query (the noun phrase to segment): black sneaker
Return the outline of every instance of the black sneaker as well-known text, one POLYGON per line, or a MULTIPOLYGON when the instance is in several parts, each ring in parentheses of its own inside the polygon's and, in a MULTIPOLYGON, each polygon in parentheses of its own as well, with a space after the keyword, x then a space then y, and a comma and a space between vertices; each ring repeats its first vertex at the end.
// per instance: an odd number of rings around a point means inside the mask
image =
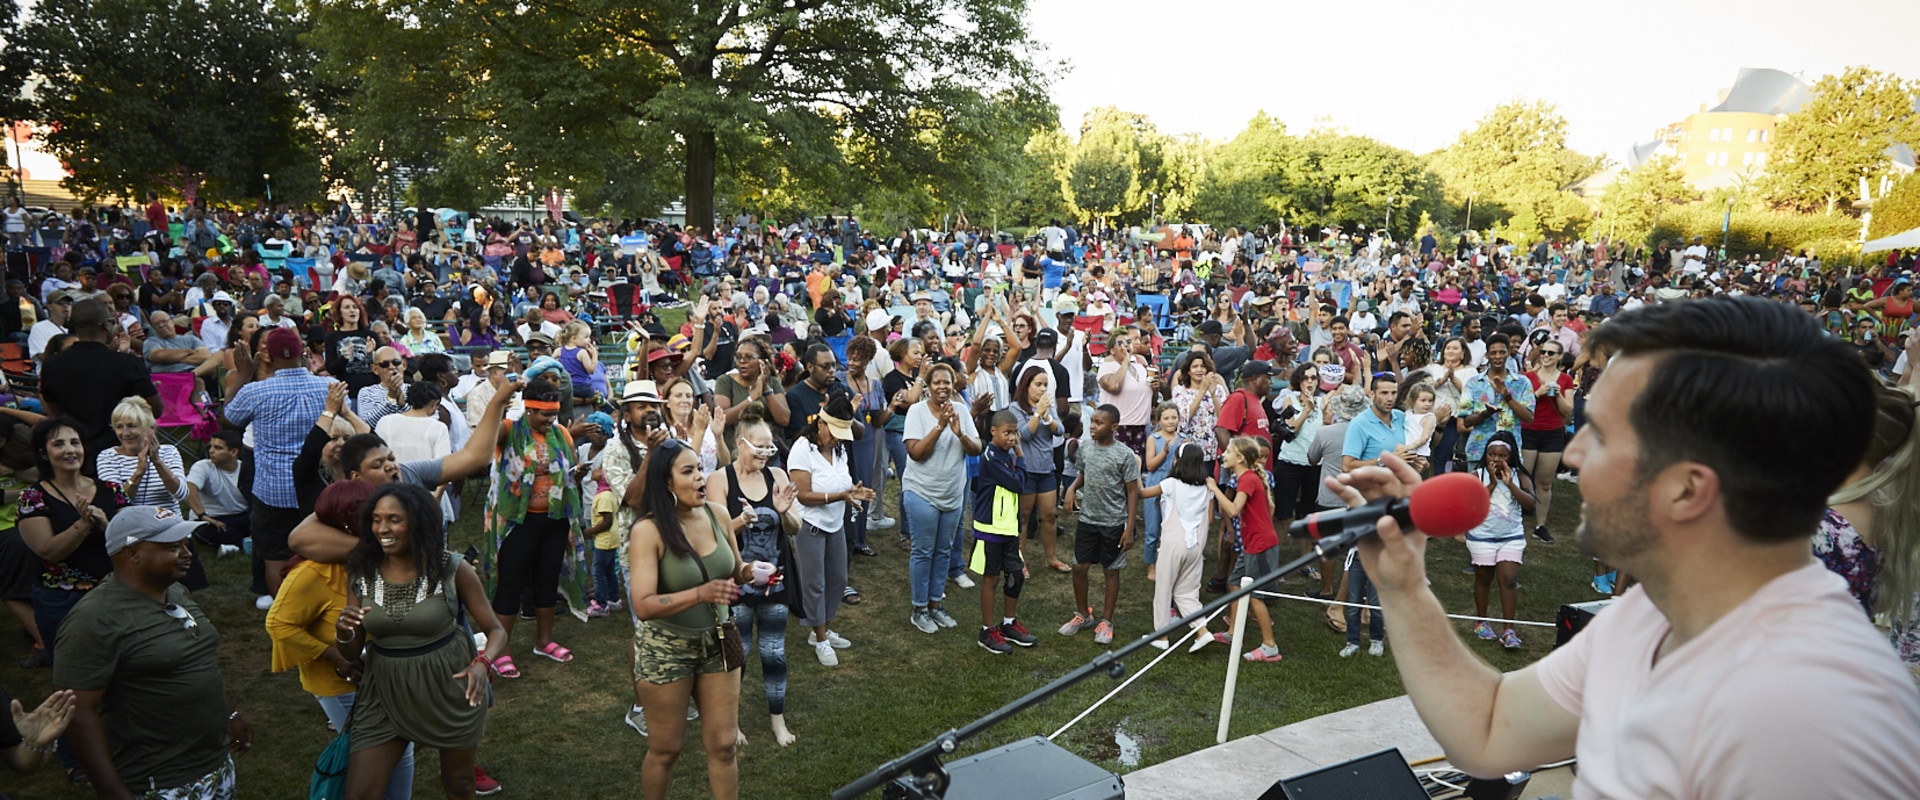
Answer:
POLYGON ((1538 525, 1534 529, 1533 533, 1536 538, 1543 543, 1550 544, 1555 542, 1554 538, 1549 532, 1546 526, 1542 525, 1538 525))
POLYGON ((1003 639, 1009 643, 1021 647, 1033 647, 1037 642, 1037 638, 1025 629, 1024 625, 1017 620, 1010 623, 1003 623, 998 630, 1003 639))
POLYGON ((994 654, 1004 654, 1013 651, 1013 646, 1007 643, 999 628, 983 627, 978 636, 978 644, 983 648, 994 654))
POLYGON ((1224 594, 1227 590, 1226 581, 1218 579, 1209 579, 1204 587, 1205 592, 1209 594, 1224 594))

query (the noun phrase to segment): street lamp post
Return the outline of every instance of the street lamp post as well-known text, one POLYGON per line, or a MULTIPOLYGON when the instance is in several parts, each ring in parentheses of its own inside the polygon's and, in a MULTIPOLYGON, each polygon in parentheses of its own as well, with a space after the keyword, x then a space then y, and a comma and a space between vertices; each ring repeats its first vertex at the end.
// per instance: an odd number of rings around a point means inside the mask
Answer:
POLYGON ((271 177, 270 173, 263 173, 262 177, 265 184, 267 201, 270 211, 272 203, 271 182, 271 177))
POLYGON ((1465 228, 1470 233, 1473 229, 1471 214, 1473 201, 1478 192, 1469 193, 1469 201, 1467 205, 1467 214, 1465 224, 1465 228))

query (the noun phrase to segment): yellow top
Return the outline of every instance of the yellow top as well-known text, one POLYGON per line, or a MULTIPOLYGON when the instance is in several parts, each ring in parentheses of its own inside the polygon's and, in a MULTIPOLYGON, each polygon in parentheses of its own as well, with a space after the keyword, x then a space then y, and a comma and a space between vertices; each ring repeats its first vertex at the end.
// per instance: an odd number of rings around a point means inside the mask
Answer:
POLYGON ((303 689, 318 697, 333 697, 355 691, 356 686, 337 675, 333 664, 321 657, 327 648, 335 646, 335 624, 347 600, 348 578, 345 565, 303 561, 287 575, 267 616, 265 626, 272 641, 271 671, 279 672, 298 667, 303 689))
MULTIPOLYGON (((619 499, 612 490, 600 492, 593 497, 592 507, 591 524, 598 523, 604 514, 610 521, 617 512, 619 507, 619 499)), ((620 532, 611 523, 607 530, 596 534, 592 543, 593 549, 604 550, 617 550, 620 546, 620 532)))

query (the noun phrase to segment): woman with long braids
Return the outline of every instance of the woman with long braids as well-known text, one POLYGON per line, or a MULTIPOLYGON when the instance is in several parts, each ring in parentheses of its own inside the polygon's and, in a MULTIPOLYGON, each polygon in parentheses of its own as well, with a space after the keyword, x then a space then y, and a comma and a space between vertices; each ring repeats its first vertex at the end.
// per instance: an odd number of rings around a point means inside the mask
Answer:
MULTIPOLYGON (((531 587, 537 627, 533 653, 563 664, 572 660, 572 652, 551 639, 563 572, 571 578, 566 594, 575 613, 584 613, 583 542, 570 523, 584 512, 578 483, 569 478, 576 455, 572 438, 565 427, 555 424, 566 398, 558 386, 538 378, 523 391, 524 416, 503 430, 486 505, 483 562, 495 576, 493 608, 510 636, 523 591, 531 587)), ((521 675, 509 654, 493 662, 499 676, 511 679, 521 675)))
POLYGON ((664 800, 669 796, 673 767, 682 750, 688 705, 700 707, 710 795, 718 800, 738 798, 738 712, 740 675, 726 664, 720 632, 743 583, 767 584, 774 565, 742 561, 722 504, 708 498, 705 475, 699 471, 697 454, 677 440, 668 439, 650 452, 639 479, 630 484, 622 501, 643 515, 630 534, 629 589, 634 614, 640 619, 633 638, 635 688, 642 701, 651 738, 642 766, 642 789, 645 800, 664 800))
POLYGON ((380 799, 408 743, 440 750, 441 784, 448 798, 475 798, 475 751, 483 733, 490 689, 488 672, 494 659, 505 656, 509 637, 489 606, 477 572, 456 553, 448 552, 438 501, 423 486, 397 481, 380 486, 370 497, 360 515, 361 542, 348 558, 349 596, 335 626, 335 643, 350 665, 344 671, 358 686, 350 717, 351 743, 346 792, 348 800, 380 799), (480 654, 458 619, 463 611, 474 630, 487 635, 487 651, 480 654))
POLYGON ((745 642, 754 642, 762 666, 764 691, 776 742, 784 748, 796 740, 784 722, 788 667, 785 644, 788 617, 793 611, 806 618, 795 583, 799 577, 790 543, 802 527, 795 486, 784 471, 769 464, 776 452, 770 426, 751 408, 738 421, 735 461, 710 476, 709 493, 725 500, 742 558, 779 564, 786 579, 764 587, 744 586, 731 612, 745 642))

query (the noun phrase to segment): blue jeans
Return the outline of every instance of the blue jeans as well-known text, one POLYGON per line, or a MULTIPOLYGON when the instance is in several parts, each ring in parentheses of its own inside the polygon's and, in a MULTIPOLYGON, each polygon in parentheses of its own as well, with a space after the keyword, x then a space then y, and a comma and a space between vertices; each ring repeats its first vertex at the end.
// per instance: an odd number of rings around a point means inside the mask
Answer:
MULTIPOLYGON (((414 746, 409 742, 390 776, 384 796, 385 800, 409 800, 415 771, 414 758, 414 746)), ((335 697, 316 697, 329 721, 337 729, 344 729, 349 718, 357 693, 349 692, 335 697)))
MULTIPOLYGON (((877 493, 883 493, 884 481, 875 481, 875 471, 880 442, 879 430, 869 428, 867 437, 849 443, 849 470, 854 481, 873 489, 877 493)), ((868 503, 851 503, 845 528, 849 558, 853 552, 867 546, 868 503)))
MULTIPOLYGON (((894 469, 897 480, 902 476, 909 461, 906 450, 903 431, 886 430, 885 435, 886 453, 876 465, 875 476, 884 476, 886 466, 890 463, 894 469)), ((903 489, 898 522, 898 532, 901 537, 911 539, 911 529, 909 516, 905 510, 904 491, 903 489)), ((884 494, 884 481, 875 487, 876 492, 884 494)))
POLYGON ((944 600, 944 589, 948 578, 953 544, 951 538, 956 533, 961 515, 959 510, 940 511, 911 491, 903 491, 901 496, 904 514, 903 521, 913 520, 909 564, 912 606, 921 608, 944 600))
POLYGON ((1159 497, 1145 499, 1141 502, 1144 527, 1144 550, 1143 559, 1145 564, 1152 565, 1157 564, 1157 552, 1160 539, 1162 522, 1159 497))
MULTIPOLYGON (((1359 561, 1356 557, 1347 573, 1348 590, 1344 602, 1355 604, 1379 605, 1378 592, 1359 561)), ((1362 609, 1348 605, 1344 610, 1347 627, 1346 634, 1347 644, 1360 644, 1360 620, 1362 609)), ((1371 612, 1368 633, 1370 640, 1376 642, 1385 640, 1383 613, 1376 610, 1371 612)))
POLYGON ((617 574, 617 548, 604 550, 596 548, 592 550, 592 562, 591 566, 594 583, 593 599, 605 605, 621 598, 624 594, 618 589, 617 574))
POLYGON ((968 512, 969 506, 968 498, 971 494, 971 479, 968 479, 968 492, 963 495, 960 508, 954 512, 956 518, 952 541, 949 551, 949 561, 948 578, 953 579, 965 574, 968 561, 966 554, 967 531, 970 527, 971 516, 968 512))
MULTIPOLYGON (((51 669, 56 650, 56 637, 61 623, 86 592, 77 590, 50 589, 36 583, 30 589, 30 597, 36 624, 41 632, 51 669)), ((80 767, 80 763, 67 737, 63 736, 56 743, 56 754, 63 767, 70 770, 80 767)))

